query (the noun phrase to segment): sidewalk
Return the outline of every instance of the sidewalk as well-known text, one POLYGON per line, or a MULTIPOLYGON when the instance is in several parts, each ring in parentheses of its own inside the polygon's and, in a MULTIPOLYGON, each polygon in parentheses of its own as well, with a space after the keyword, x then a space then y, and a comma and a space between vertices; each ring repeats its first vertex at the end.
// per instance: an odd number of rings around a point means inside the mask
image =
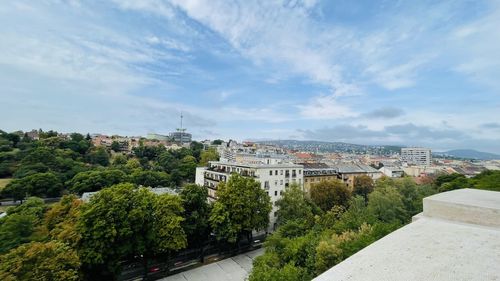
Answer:
POLYGON ((253 251, 216 262, 183 272, 161 279, 163 281, 237 281, 244 281, 252 269, 252 263, 254 258, 263 254, 264 252, 264 247, 253 251))

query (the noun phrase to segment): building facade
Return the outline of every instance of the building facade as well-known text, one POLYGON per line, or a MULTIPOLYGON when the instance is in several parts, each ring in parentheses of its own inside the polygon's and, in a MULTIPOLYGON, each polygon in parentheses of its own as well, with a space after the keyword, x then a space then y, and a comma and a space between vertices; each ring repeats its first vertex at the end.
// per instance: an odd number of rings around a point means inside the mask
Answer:
POLYGON ((174 142, 185 143, 190 143, 192 139, 192 135, 183 131, 175 131, 177 132, 172 132, 170 133, 170 137, 174 142))
POLYGON ((355 177, 362 175, 366 175, 375 180, 379 179, 383 174, 376 169, 368 165, 351 163, 345 164, 339 164, 334 166, 338 173, 338 178, 348 186, 352 190, 354 187, 354 181, 355 177))
POLYGON ((411 148, 401 148, 401 161, 409 165, 417 165, 430 166, 432 162, 432 158, 431 149, 427 148, 423 148, 413 147, 411 148))
POLYGON ((338 171, 334 168, 327 165, 323 163, 309 163, 301 163, 304 167, 304 191, 309 192, 312 185, 321 181, 338 179, 339 177, 338 171))
POLYGON ((217 200, 216 192, 219 182, 227 182, 232 173, 236 173, 242 176, 254 178, 261 183, 261 188, 267 192, 271 199, 272 206, 272 210, 270 214, 270 224, 267 231, 272 231, 275 229, 277 216, 275 202, 280 199, 285 189, 293 183, 297 184, 302 187, 304 178, 303 171, 303 166, 291 163, 267 164, 251 164, 235 163, 215 161, 210 161, 208 167, 198 167, 196 173, 196 184, 201 185, 207 188, 210 200, 217 200))
POLYGON ((385 176, 393 178, 399 178, 404 176, 404 172, 403 168, 394 166, 384 166, 379 169, 379 171, 383 173, 385 176))

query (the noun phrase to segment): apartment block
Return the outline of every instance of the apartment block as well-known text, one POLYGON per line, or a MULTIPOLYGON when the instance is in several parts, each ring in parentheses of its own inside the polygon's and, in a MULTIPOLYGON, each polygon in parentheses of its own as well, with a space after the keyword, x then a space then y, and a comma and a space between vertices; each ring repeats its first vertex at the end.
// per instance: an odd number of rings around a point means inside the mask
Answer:
POLYGON ((401 161, 409 165, 419 165, 430 166, 432 162, 432 158, 431 149, 427 148, 424 148, 412 147, 410 148, 401 148, 401 161))
POLYGON ((291 163, 258 164, 236 163, 216 161, 211 161, 207 167, 197 167, 195 183, 200 185, 205 186, 208 190, 210 200, 218 200, 216 195, 217 187, 220 182, 227 182, 233 172, 246 177, 251 177, 260 182, 261 186, 267 193, 270 196, 273 208, 270 214, 270 223, 268 231, 272 231, 276 226, 276 214, 277 208, 274 203, 280 199, 285 189, 292 184, 295 183, 302 187, 304 178, 303 171, 303 166, 291 163))

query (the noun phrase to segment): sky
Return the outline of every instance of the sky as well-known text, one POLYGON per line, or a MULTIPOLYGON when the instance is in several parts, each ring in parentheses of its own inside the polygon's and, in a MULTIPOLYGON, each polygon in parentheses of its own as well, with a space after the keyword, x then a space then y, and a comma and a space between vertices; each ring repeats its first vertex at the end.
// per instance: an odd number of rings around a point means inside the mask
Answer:
POLYGON ((393 144, 409 146, 426 146, 438 150, 469 148, 500 154, 500 1, 384 1, 324 0, 253 1, 245 0, 210 1, 184 0, 67 0, 4 0, 0 6, 0 129, 8 131, 38 129, 128 135, 165 134, 178 128, 181 111, 184 116, 184 125, 196 140, 221 138, 241 140, 286 139, 335 141, 363 144, 393 144))

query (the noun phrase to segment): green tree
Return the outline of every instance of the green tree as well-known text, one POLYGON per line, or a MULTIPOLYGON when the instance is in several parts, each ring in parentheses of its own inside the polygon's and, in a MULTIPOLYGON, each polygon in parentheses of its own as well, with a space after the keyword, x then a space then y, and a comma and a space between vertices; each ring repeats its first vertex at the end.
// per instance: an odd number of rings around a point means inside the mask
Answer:
POLYGON ((154 171, 135 170, 132 174, 131 177, 132 182, 138 185, 149 187, 166 187, 171 185, 171 181, 170 177, 167 173, 154 171))
POLYGON ((199 166, 207 166, 209 161, 217 161, 219 158, 219 156, 217 152, 214 148, 210 148, 201 152, 199 166))
POLYGON ((15 179, 6 186, 4 190, 5 194, 10 194, 16 200, 23 200, 25 195, 32 196, 49 196, 54 197, 59 196, 63 188, 62 184, 57 176, 50 172, 45 173, 36 173, 25 177, 20 179, 15 179))
POLYGON ((219 139, 215 139, 217 140, 212 141, 212 145, 221 145, 223 141, 219 139))
POLYGON ((500 191, 500 171, 487 170, 482 172, 478 175, 471 179, 471 182, 474 187, 480 189, 496 191, 500 191))
POLYGON ((389 224, 381 224, 379 223, 372 226, 367 224, 362 224, 356 231, 346 231, 341 234, 334 234, 318 243, 316 251, 316 273, 320 274, 335 265, 341 262, 363 248, 367 246, 395 229, 395 225, 389 224))
POLYGON ((289 221, 299 221, 305 224, 309 224, 314 222, 314 218, 312 202, 309 201, 305 193, 300 186, 296 184, 291 184, 285 191, 280 199, 275 203, 278 208, 277 214, 278 216, 277 221, 279 225, 285 224, 289 221))
POLYGON ((353 192, 354 194, 362 196, 365 200, 365 202, 368 202, 368 194, 372 192, 374 188, 374 183, 372 178, 367 175, 359 175, 361 176, 356 176, 354 179, 354 185, 353 192))
POLYGON ((113 155, 111 162, 114 167, 122 167, 126 165, 128 160, 127 161, 127 156, 121 153, 115 153, 117 154, 113 155))
POLYGON ((442 184, 453 181, 453 180, 461 178, 465 179, 465 176, 457 173, 453 173, 451 174, 442 174, 437 177, 434 181, 434 185, 435 184, 437 188, 440 188, 442 184))
POLYGON ((408 178, 403 178, 394 180, 392 184, 398 191, 401 194, 404 207, 409 216, 415 215, 423 210, 422 202, 423 198, 431 195, 437 192, 432 185, 417 185, 415 181, 411 178, 407 177, 408 178))
POLYGON ((34 231, 36 221, 33 216, 17 214, 7 216, 4 220, 1 221, 0 228, 0 253, 4 253, 9 250, 16 247, 21 244, 26 243, 31 241, 33 239, 31 237, 34 231))
POLYGON ((457 189, 468 188, 469 188, 473 187, 471 183, 468 178, 462 177, 456 177, 456 178, 448 182, 443 182, 445 183, 441 184, 438 190, 441 192, 449 191, 457 189))
POLYGON ((291 263, 285 264, 282 268, 279 264, 279 261, 275 254, 267 254, 256 258, 254 262, 254 267, 249 277, 248 281, 304 281, 311 280, 311 277, 305 269, 296 266, 291 263))
POLYGON ((103 166, 108 166, 109 162, 110 156, 106 148, 102 147, 97 147, 88 152, 86 156, 88 162, 92 164, 95 164, 103 166))
POLYGON ((12 250, 6 254, 0 257, 0 279, 5 281, 24 280, 57 281, 80 280, 79 268, 80 264, 79 258, 75 251, 66 244, 58 241, 50 241, 45 243, 37 242, 28 243, 12 250))
POLYGON ((142 167, 140 162, 137 158, 133 158, 126 161, 125 168, 129 173, 136 169, 142 169, 142 167))
POLYGON ((117 141, 113 141, 111 145, 111 150, 113 150, 115 152, 119 152, 121 150, 120 145, 121 144, 117 141))
POLYGON ((270 198, 266 192, 260 187, 260 183, 251 178, 243 177, 237 174, 232 174, 227 183, 222 182, 218 185, 218 189, 216 194, 218 199, 213 205, 209 221, 212 228, 218 240, 226 240, 231 243, 238 242, 242 233, 250 236, 253 230, 261 230, 267 228, 269 223, 269 214, 272 208, 270 198))
POLYGON ((377 188, 369 195, 368 210, 370 212, 379 220, 385 222, 390 222, 399 221, 403 224, 409 220, 409 215, 405 208, 403 201, 403 198, 395 187, 389 186, 384 188, 377 188))
POLYGON ((349 199, 351 198, 351 193, 348 187, 343 183, 338 180, 332 180, 328 181, 322 181, 318 183, 312 185, 310 189, 310 196, 312 201, 325 212, 333 208, 332 207, 337 205, 347 207, 349 199))
POLYGON ((52 205, 49 210, 45 213, 44 224, 46 227, 50 238, 65 242, 74 247, 78 244, 81 236, 76 230, 76 226, 81 213, 82 201, 74 195, 66 195, 58 202, 52 205))
POLYGON ((208 239, 209 231, 209 223, 208 221, 210 213, 210 206, 207 201, 208 193, 207 188, 194 184, 190 184, 185 186, 184 186, 180 193, 180 196, 183 202, 185 222, 183 223, 183 227, 188 239, 189 245, 199 245, 208 239))
POLYGON ((36 227, 40 224, 43 215, 45 211, 45 206, 43 200, 36 198, 30 198, 20 205, 15 207, 10 207, 7 211, 7 216, 1 219, 0 220, 0 253, 4 253, 9 250, 18 246, 18 245, 42 238, 36 231, 36 227))
POLYGON ((183 211, 181 199, 177 196, 169 195, 157 195, 144 188, 135 189, 132 184, 119 184, 112 187, 103 189, 91 198, 90 202, 82 206, 81 216, 77 226, 78 231, 81 235, 78 245, 79 255, 85 267, 88 271, 92 270, 99 275, 107 273, 115 276, 120 270, 119 261, 129 256, 143 256, 146 269, 148 260, 154 253, 163 253, 183 248, 186 244, 186 237, 181 225, 183 220, 181 215, 183 211))
POLYGON ((193 181, 194 181, 195 177, 196 167, 197 166, 196 162, 196 158, 193 156, 186 156, 181 159, 179 166, 179 171, 181 175, 184 180, 193 181))
POLYGON ((194 141, 193 140, 190 144, 190 149, 192 152, 192 157, 193 155, 198 162, 200 159, 201 154, 204 148, 204 146, 202 143, 194 141))
POLYGON ((179 160, 170 152, 172 151, 165 151, 158 156, 158 161, 157 159, 158 165, 160 165, 167 173, 171 173, 174 169, 178 168, 179 162, 179 160))
POLYGON ((81 172, 75 175, 67 184, 72 192, 77 192, 75 193, 81 194, 85 192, 90 192, 97 191, 103 188, 111 186, 119 183, 126 182, 129 180, 126 174, 120 170, 112 169, 108 169, 104 170, 100 170, 81 172))

